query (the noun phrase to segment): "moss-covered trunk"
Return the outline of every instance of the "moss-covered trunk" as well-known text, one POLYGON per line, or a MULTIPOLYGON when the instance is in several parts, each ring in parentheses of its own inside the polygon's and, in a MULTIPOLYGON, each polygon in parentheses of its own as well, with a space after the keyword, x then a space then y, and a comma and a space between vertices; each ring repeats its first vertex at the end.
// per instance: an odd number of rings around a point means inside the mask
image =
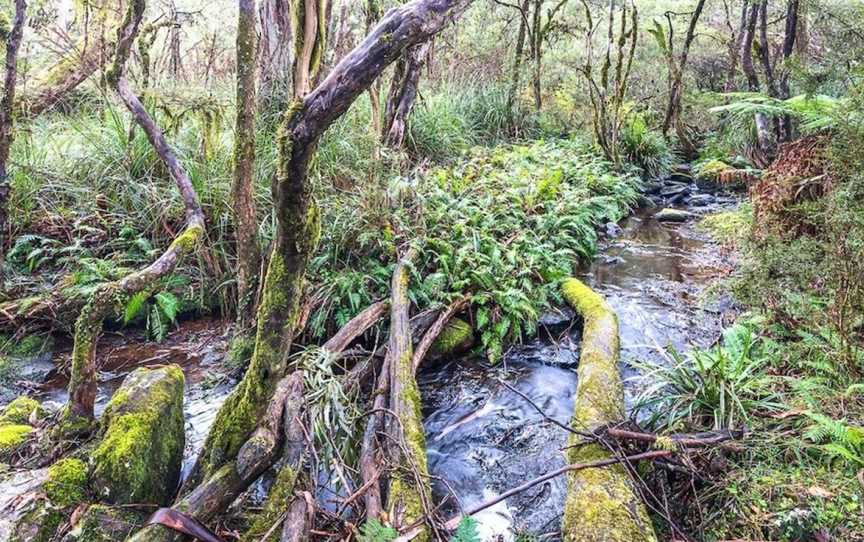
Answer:
POLYGON ((257 331, 252 359, 242 381, 221 408, 206 441, 193 474, 187 482, 188 488, 214 473, 219 467, 232 459, 253 429, 279 379, 285 374, 298 316, 303 280, 307 262, 316 248, 320 230, 319 210, 314 200, 308 169, 320 137, 406 48, 426 40, 439 31, 455 16, 470 4, 471 0, 423 0, 390 11, 364 41, 345 57, 319 86, 301 100, 295 100, 285 113, 279 137, 279 166, 272 183, 276 234, 263 287, 263 293, 257 316, 257 331))
POLYGON ((7 243, 6 234, 8 229, 7 210, 9 197, 11 189, 8 176, 7 165, 13 138, 14 109, 16 90, 18 53, 22 39, 26 18, 27 0, 15 0, 15 14, 11 29, 6 39, 6 53, 2 100, 0 100, 0 299, 2 299, 4 290, 4 279, 3 268, 7 243))
MULTIPOLYGON (((416 522, 424 520, 430 492, 425 440, 422 423, 421 400, 414 374, 412 339, 409 318, 408 278, 409 256, 400 261, 394 272, 391 285, 391 322, 387 356, 384 363, 389 373, 390 389, 389 408, 396 418, 388 418, 386 425, 389 438, 387 445, 389 459, 398 465, 390 473, 387 497, 387 508, 389 517, 397 529, 407 528, 416 522)), ((416 538, 421 541, 430 539, 428 531, 424 528, 416 538)))
MULTIPOLYGON (((624 414, 623 389, 619 372, 619 342, 617 317, 602 297, 576 279, 568 279, 562 287, 565 300, 583 317, 584 325, 578 373, 578 382, 572 426, 581 431, 592 431, 599 427, 623 420, 624 414)), ((656 540, 650 520, 641 501, 635 491, 628 473, 621 464, 570 472, 568 478, 568 488, 562 524, 562 538, 568 542, 595 542, 599 540, 610 542, 650 542, 656 540)), ((566 458, 571 465, 613 458, 615 454, 598 442, 584 442, 581 436, 574 434, 571 438, 566 458)))
POLYGON ((237 264, 237 320, 242 332, 251 327, 254 320, 254 306, 260 258, 258 246, 256 209, 254 195, 255 132, 257 51, 256 12, 255 0, 238 0, 239 11, 236 50, 237 67, 236 94, 237 109, 235 126, 234 165, 232 192, 232 203, 235 225, 237 264))

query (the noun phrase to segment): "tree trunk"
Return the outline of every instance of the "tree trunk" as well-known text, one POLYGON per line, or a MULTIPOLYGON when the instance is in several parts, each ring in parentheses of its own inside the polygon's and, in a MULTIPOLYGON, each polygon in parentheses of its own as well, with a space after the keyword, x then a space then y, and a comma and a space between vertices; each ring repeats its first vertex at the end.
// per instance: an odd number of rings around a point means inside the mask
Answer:
POLYGON ((420 76, 430 48, 431 42, 425 42, 414 46, 407 50, 397 63, 391 84, 385 111, 385 120, 383 128, 386 144, 392 148, 399 148, 403 146, 408 129, 408 118, 416 100, 420 76))
POLYGON ((237 53, 237 78, 236 97, 237 105, 234 152, 235 163, 232 190, 232 203, 235 222, 237 265, 237 320, 242 333, 254 324, 255 297, 260 260, 257 231, 258 227, 254 197, 255 127, 256 100, 255 81, 257 61, 257 44, 255 0, 239 0, 239 16, 236 43, 237 53))
POLYGON ((262 101, 262 105, 269 103, 277 103, 285 99, 289 94, 291 75, 292 58, 291 54, 292 46, 292 32, 287 0, 261 0, 259 7, 259 23, 260 47, 258 56, 260 88, 259 96, 262 101))
POLYGON ((533 40, 533 45, 531 49, 533 62, 532 79, 532 86, 535 110, 539 111, 542 106, 541 83, 542 55, 542 47, 543 33, 541 29, 542 7, 543 0, 535 0, 535 4, 533 14, 533 30, 532 34, 533 40))
POLYGON ((510 117, 510 124, 514 126, 516 107, 516 102, 519 94, 520 88, 522 65, 527 31, 529 4, 530 0, 522 0, 519 10, 519 15, 520 21, 517 36, 516 46, 511 77, 511 84, 508 91, 507 102, 507 110, 510 117))
MULTIPOLYGON (((386 420, 388 459, 395 462, 399 467, 390 471, 387 498, 388 515, 398 531, 424 519, 430 494, 428 471, 419 392, 414 375, 412 337, 409 317, 408 274, 412 253, 408 253, 399 263, 394 271, 391 286, 391 313, 388 349, 384 364, 389 372, 389 410, 394 414, 386 420)), ((428 533, 421 533, 420 539, 428 539, 428 533)))
MULTIPOLYGON (((741 43, 741 65, 747 79, 749 92, 760 92, 760 87, 759 79, 753 63, 752 53, 756 27, 760 6, 755 3, 749 3, 748 17, 741 43)), ((755 121, 757 136, 757 161, 765 166, 769 160, 772 145, 770 131, 770 123, 764 114, 758 113, 755 116, 755 121)))
POLYGON ((463 11, 474 0, 415 0, 388 13, 365 40, 339 62, 324 81, 303 99, 297 101, 286 115, 279 137, 278 171, 273 180, 274 209, 276 232, 257 316, 257 335, 252 359, 244 378, 220 409, 189 482, 193 483, 216 472, 221 465, 231 461, 254 427, 278 380, 285 372, 294 334, 306 264, 316 248, 320 230, 319 210, 312 196, 312 186, 308 176, 309 165, 320 137, 381 74, 386 67, 393 62, 408 48, 429 39, 463 11))
POLYGON ((704 8, 705 0, 699 0, 691 15, 687 30, 678 60, 675 63, 670 34, 670 49, 669 54, 671 58, 670 67, 670 87, 663 127, 663 135, 667 135, 670 129, 674 126, 684 149, 688 154, 695 151, 695 147, 686 135, 680 120, 681 104, 684 88, 684 73, 688 59, 690 48, 695 38, 696 26, 704 8))
POLYGON ((7 164, 14 135, 14 112, 17 76, 17 60, 26 20, 27 0, 16 0, 14 20, 6 42, 6 53, 4 79, 3 96, 0 102, 0 293, 5 291, 4 283, 5 277, 3 270, 7 243, 8 221, 8 202, 11 190, 7 168, 7 164))
POLYGON ((736 78, 738 70, 738 61, 741 56, 742 41, 745 35, 748 18, 748 5, 745 0, 742 4, 741 14, 737 32, 734 29, 729 21, 730 16, 727 10, 727 23, 730 29, 731 35, 729 43, 729 65, 727 73, 727 79, 724 88, 724 92, 731 92, 736 89, 736 78))
MULTIPOLYGON (((786 21, 784 39, 782 51, 783 64, 781 67, 778 90, 780 99, 790 99, 790 94, 789 77, 790 75, 787 63, 793 52, 795 51, 796 39, 799 33, 800 9, 799 0, 789 0, 787 4, 786 21)), ((781 141, 790 141, 793 137, 793 131, 792 120, 790 116, 786 115, 780 118, 781 131, 780 132, 781 141)))
MULTIPOLYGON (((375 80, 369 90, 370 107, 371 127, 374 137, 379 140, 382 138, 382 125, 380 97, 381 87, 381 83, 380 78, 375 80)), ((367 0, 365 16, 366 16, 366 33, 368 34, 383 14, 383 9, 379 0, 367 0)), ((377 159, 380 154, 380 148, 376 145, 374 158, 377 159)))
POLYGON ((94 416, 93 410, 96 392, 96 367, 95 351, 98 337, 101 333, 103 320, 114 312, 117 305, 132 295, 148 289, 174 269, 182 257, 195 249, 204 232, 204 215, 192 183, 159 128, 129 86, 124 73, 132 44, 137 35, 145 8, 145 0, 132 0, 124 24, 119 31, 113 66, 107 75, 108 82, 116 91, 136 122, 142 129, 174 180, 184 202, 186 224, 184 229, 153 263, 116 281, 102 284, 94 292, 76 320, 69 391, 69 400, 64 410, 59 430, 61 434, 75 433, 88 427, 94 416))
POLYGON ((293 69, 294 83, 294 98, 299 99, 308 94, 316 78, 321 66, 326 44, 327 17, 325 0, 292 0, 290 5, 292 26, 294 30, 294 65, 293 69))

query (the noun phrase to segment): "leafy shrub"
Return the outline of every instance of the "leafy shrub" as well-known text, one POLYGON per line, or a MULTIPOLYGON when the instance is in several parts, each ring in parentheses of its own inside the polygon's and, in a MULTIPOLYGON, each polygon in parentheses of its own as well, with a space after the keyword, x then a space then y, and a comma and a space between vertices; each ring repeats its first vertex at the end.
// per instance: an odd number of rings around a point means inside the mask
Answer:
POLYGON ((724 331, 722 344, 707 350, 693 350, 684 358, 674 350, 670 351, 674 365, 652 367, 642 364, 648 371, 643 377, 650 384, 637 399, 636 411, 645 410, 649 415, 649 425, 660 426, 673 430, 684 428, 709 428, 718 429, 737 428, 747 423, 755 412, 775 410, 781 406, 771 388, 771 379, 763 372, 772 355, 763 345, 750 324, 738 324, 724 331))
POLYGON ((662 134, 649 129, 644 113, 631 113, 626 119, 621 134, 620 144, 622 153, 626 161, 640 169, 643 175, 652 178, 662 177, 670 172, 674 163, 674 156, 662 134))

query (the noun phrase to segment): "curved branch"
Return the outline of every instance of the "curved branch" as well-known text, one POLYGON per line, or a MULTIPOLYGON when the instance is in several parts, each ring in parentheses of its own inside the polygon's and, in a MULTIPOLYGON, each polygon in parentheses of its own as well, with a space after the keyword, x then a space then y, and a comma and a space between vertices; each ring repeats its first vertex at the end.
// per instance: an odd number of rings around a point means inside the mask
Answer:
MULTIPOLYGON (((76 320, 68 403, 64 410, 65 422, 89 421, 93 419, 96 390, 96 369, 95 350, 104 320, 115 312, 115 307, 128 297, 152 287, 156 281, 173 271, 182 257, 195 249, 204 232, 204 214, 191 181, 159 128, 130 87, 124 75, 125 65, 138 32, 145 8, 145 0, 132 0, 123 23, 119 30, 113 68, 109 71, 107 79, 144 133, 168 170, 178 189, 184 202, 186 223, 185 228, 156 260, 144 268, 115 281, 102 284, 94 292, 76 320)), ((60 433, 76 432, 89 427, 87 423, 61 423, 60 433)))

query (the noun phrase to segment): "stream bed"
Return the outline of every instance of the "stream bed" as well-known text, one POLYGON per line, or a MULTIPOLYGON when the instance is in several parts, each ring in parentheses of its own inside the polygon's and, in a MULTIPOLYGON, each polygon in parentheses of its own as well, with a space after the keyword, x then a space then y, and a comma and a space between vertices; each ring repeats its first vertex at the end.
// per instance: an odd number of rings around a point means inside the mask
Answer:
MULTIPOLYGON (((573 411, 581 331, 572 311, 562 309, 541 318, 538 336, 510 349, 495 367, 471 356, 443 360, 417 375, 423 402, 428 457, 436 502, 442 502, 445 515, 492 498, 506 490, 564 465, 565 431, 547 421, 536 408, 561 423, 568 423, 573 411)), ((640 388, 638 373, 630 363, 635 360, 668 364, 665 350, 669 345, 681 351, 714 343, 733 307, 726 297, 705 298, 705 289, 732 269, 725 252, 694 228, 695 216, 683 223, 660 223, 654 216, 660 207, 641 209, 618 224, 606 224, 595 263, 581 272, 581 279, 605 296, 620 318, 622 352, 621 367, 628 409, 640 388)), ((107 334, 100 343, 101 368, 96 413, 100 413, 126 374, 136 367, 177 363, 185 370, 187 390, 185 404, 187 431, 183 477, 188 473, 219 407, 235 384, 224 365, 230 329, 225 323, 213 320, 184 322, 160 345, 132 335, 107 334)), ((511 540, 522 532, 557 539, 566 488, 566 477, 559 477, 521 493, 475 516, 482 539, 511 540)), ((56 354, 34 361, 27 379, 40 383, 29 390, 49 407, 59 407, 66 399, 66 380, 55 367, 68 365, 69 350, 58 349, 56 354)), ((44 470, 9 473, 0 480, 0 538, 13 518, 10 511, 44 476, 44 470)), ((678 207, 699 214, 734 206, 734 197, 711 195, 699 207, 684 205, 678 207)), ((657 195, 660 204, 676 203, 657 195)))
MULTIPOLYGON (((456 359, 423 373, 417 378, 424 401, 424 413, 430 471, 436 500, 448 499, 448 513, 479 504, 519 484, 565 465, 566 432, 545 419, 522 395, 526 396, 548 416, 565 425, 573 413, 579 350, 579 328, 571 323, 566 313, 545 317, 538 337, 511 349, 494 368, 477 360, 456 359)), ((694 229, 694 222, 663 224, 653 217, 659 208, 643 209, 617 225, 609 224, 597 260, 579 277, 604 296, 620 318, 621 365, 628 411, 642 384, 631 362, 669 363, 665 349, 670 346, 682 353, 693 347, 709 347, 720 335, 726 315, 732 308, 729 298, 707 299, 705 289, 732 269, 720 248, 694 229)), ((475 516, 482 539, 511 540, 523 532, 557 540, 566 491, 566 477, 562 476, 523 492, 475 516)), ((722 199, 712 210, 732 202, 722 199)))

